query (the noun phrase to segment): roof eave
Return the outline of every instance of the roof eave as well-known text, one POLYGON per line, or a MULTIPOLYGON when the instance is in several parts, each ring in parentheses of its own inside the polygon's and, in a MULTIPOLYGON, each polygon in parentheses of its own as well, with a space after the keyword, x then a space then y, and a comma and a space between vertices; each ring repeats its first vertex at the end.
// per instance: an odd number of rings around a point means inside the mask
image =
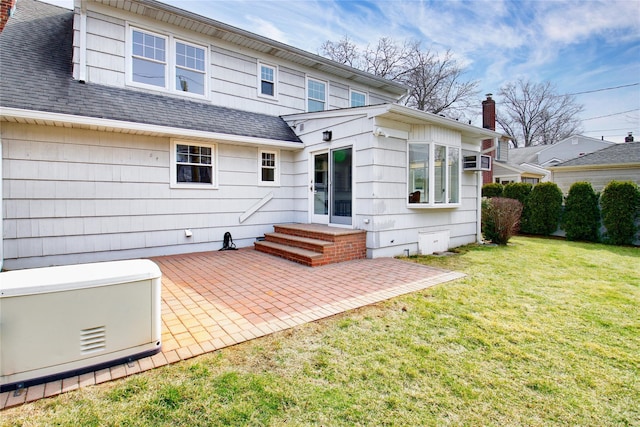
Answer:
POLYGON ((103 131, 117 132, 144 135, 187 139, 196 140, 217 141, 245 145, 253 145, 266 146, 290 150, 299 150, 304 147, 300 142, 277 140, 272 139, 221 133, 141 123, 66 114, 4 107, 0 107, 0 121, 76 128, 103 131))

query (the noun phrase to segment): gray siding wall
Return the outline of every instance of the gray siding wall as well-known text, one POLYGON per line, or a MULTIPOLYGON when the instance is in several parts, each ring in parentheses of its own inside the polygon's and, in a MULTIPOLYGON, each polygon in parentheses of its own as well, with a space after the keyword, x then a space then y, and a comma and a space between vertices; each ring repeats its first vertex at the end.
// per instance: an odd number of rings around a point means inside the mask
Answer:
POLYGON ((570 188, 573 183, 583 181, 590 183, 596 192, 601 192, 607 184, 613 180, 622 181, 632 181, 640 186, 640 168, 617 168, 615 169, 600 169, 564 171, 556 170, 552 171, 552 179, 559 187, 564 194, 568 194, 570 188))
MULTIPOLYGON (((113 9, 89 2, 86 21, 86 79, 91 82, 121 87, 127 86, 127 25, 164 35, 169 35, 204 46, 209 50, 208 78, 209 87, 205 100, 218 105, 272 115, 292 114, 306 111, 306 76, 327 82, 327 109, 350 107, 349 92, 351 85, 349 81, 286 61, 279 58, 238 46, 194 32, 113 9), (258 96, 259 62, 278 67, 275 99, 258 96)), ((80 46, 83 41, 80 35, 80 16, 76 13, 74 37, 74 77, 79 79, 80 46)), ((356 85, 353 89, 368 92, 369 103, 395 102, 395 97, 387 92, 369 89, 356 85)), ((177 92, 157 89, 171 96, 186 96, 177 92)), ((155 90, 136 87, 135 90, 155 90)))
POLYGON ((255 238, 271 230, 274 223, 299 221, 300 200, 295 198, 294 183, 296 171, 293 152, 280 150, 281 185, 277 187, 258 187, 258 147, 218 144, 219 189, 206 190, 169 188, 169 159, 170 139, 154 137, 30 125, 2 123, 4 199, 3 203, 5 268, 10 269, 192 252, 219 249, 225 232, 230 230, 238 247, 251 245, 255 238), (271 191, 274 198, 242 224, 238 218, 271 191), (185 237, 184 229, 192 229, 193 237, 185 237))

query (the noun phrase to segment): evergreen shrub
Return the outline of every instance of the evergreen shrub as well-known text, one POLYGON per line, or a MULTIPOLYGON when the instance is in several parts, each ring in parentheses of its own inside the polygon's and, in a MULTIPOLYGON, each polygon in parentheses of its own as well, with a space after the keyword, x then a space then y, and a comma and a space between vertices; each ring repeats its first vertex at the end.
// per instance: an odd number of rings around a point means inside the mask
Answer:
POLYGON ((600 200, 601 211, 603 224, 606 230, 604 237, 604 242, 615 245, 629 245, 633 243, 637 229, 635 223, 640 207, 640 190, 635 183, 628 181, 623 182, 619 181, 611 181, 602 192, 600 200))
POLYGON ((503 191, 503 185, 499 183, 488 183, 483 185, 482 190, 482 197, 490 198, 497 197, 502 197, 503 191))
POLYGON ((528 233, 528 222, 529 212, 527 200, 532 190, 533 186, 531 183, 510 183, 504 186, 503 197, 519 200, 523 204, 523 208, 520 220, 520 231, 528 233))
POLYGON ((533 234, 545 235, 549 235, 556 231, 558 227, 562 210, 563 195, 557 184, 550 182, 540 183, 533 187, 530 195, 527 199, 527 206, 528 214, 526 231, 533 234))
POLYGON ((600 212, 598 204, 598 197, 589 182, 576 182, 571 186, 565 202, 565 206, 562 223, 565 231, 567 240, 573 240, 590 241, 594 242, 598 241, 600 222, 600 212))

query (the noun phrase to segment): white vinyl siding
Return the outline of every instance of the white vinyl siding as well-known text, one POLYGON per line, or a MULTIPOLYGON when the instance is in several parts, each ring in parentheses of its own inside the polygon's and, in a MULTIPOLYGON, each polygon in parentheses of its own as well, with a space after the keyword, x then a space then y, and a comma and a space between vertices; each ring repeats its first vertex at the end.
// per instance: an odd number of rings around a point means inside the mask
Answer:
POLYGON ((224 233, 230 230, 238 247, 251 246, 257 237, 272 230, 273 223, 304 222, 305 212, 300 210, 306 200, 306 193, 294 189, 296 177, 293 152, 280 150, 280 186, 266 188, 257 186, 258 174, 257 148, 218 143, 216 147, 219 189, 212 191, 202 188, 171 188, 170 183, 170 162, 172 142, 169 138, 9 123, 3 123, 1 134, 3 145, 4 219, 4 252, 6 269, 13 269, 216 250, 221 247, 224 233), (274 193, 268 204, 239 225, 238 218, 269 193, 274 193), (193 232, 192 237, 186 238, 184 231, 187 227, 193 232))
MULTIPOLYGON (((186 30, 177 26, 161 22, 152 26, 149 21, 128 12, 113 9, 98 2, 88 2, 86 14, 86 36, 81 41, 79 27, 81 20, 77 10, 74 22, 73 61, 75 79, 80 77, 80 44, 83 44, 86 65, 84 71, 85 81, 119 87, 131 86, 203 99, 209 99, 217 105, 265 114, 276 115, 294 114, 307 111, 308 105, 307 88, 307 75, 325 85, 324 99, 318 99, 324 110, 349 107, 351 103, 349 87, 353 86, 353 81, 288 61, 282 58, 244 48, 227 41, 186 30), (157 64, 165 70, 163 77, 157 74, 156 82, 136 82, 132 75, 132 29, 165 39, 165 61, 141 57, 137 60, 157 64), (182 90, 183 86, 179 81, 179 67, 176 63, 176 42, 203 49, 205 55, 204 94, 202 89, 187 83, 188 93, 182 90), (261 65, 274 68, 273 97, 261 94, 261 65)), ((366 93, 367 105, 397 101, 397 96, 380 89, 360 85, 356 90, 366 93)), ((188 74, 195 73, 196 80, 201 80, 200 69, 184 67, 188 74)), ((138 73, 145 76, 152 74, 138 73)))

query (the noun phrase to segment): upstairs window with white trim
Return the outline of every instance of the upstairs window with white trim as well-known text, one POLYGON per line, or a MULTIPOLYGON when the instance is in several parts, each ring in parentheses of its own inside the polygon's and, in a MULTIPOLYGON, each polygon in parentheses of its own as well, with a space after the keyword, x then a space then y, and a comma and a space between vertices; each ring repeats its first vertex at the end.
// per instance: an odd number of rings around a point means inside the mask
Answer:
POLYGON ((350 93, 350 106, 353 107, 358 107, 365 106, 366 104, 366 94, 355 90, 351 90, 350 93))
POLYGON ((264 64, 259 64, 259 72, 260 70, 258 93, 262 96, 276 98, 276 85, 277 71, 276 67, 264 64))
POLYGON ((408 153, 408 202, 411 207, 444 207, 459 204, 461 187, 460 148, 436 144, 422 143, 410 143, 408 153))
POLYGON ((205 95, 206 61, 205 49, 192 44, 176 41, 175 46, 175 90, 179 91, 205 95))
POLYGON ((259 185, 268 185, 275 186, 279 185, 279 151, 263 150, 259 150, 259 157, 260 165, 259 163, 260 176, 259 185))
POLYGON ((162 36, 138 30, 132 30, 132 49, 131 53, 132 81, 135 82, 165 88, 166 84, 167 65, 166 58, 167 37, 162 36))
POLYGON ((324 111, 326 108, 326 83, 318 80, 308 79, 307 82, 307 111, 309 112, 324 111))
POLYGON ((216 186, 215 171, 215 145, 203 144, 181 141, 174 141, 171 156, 171 181, 172 187, 199 188, 213 188, 216 186))
POLYGON ((178 39, 171 34, 165 35, 135 28, 129 26, 129 38, 127 52, 127 84, 140 87, 163 90, 195 97, 206 97, 207 93, 208 59, 208 50, 206 46, 178 39))

